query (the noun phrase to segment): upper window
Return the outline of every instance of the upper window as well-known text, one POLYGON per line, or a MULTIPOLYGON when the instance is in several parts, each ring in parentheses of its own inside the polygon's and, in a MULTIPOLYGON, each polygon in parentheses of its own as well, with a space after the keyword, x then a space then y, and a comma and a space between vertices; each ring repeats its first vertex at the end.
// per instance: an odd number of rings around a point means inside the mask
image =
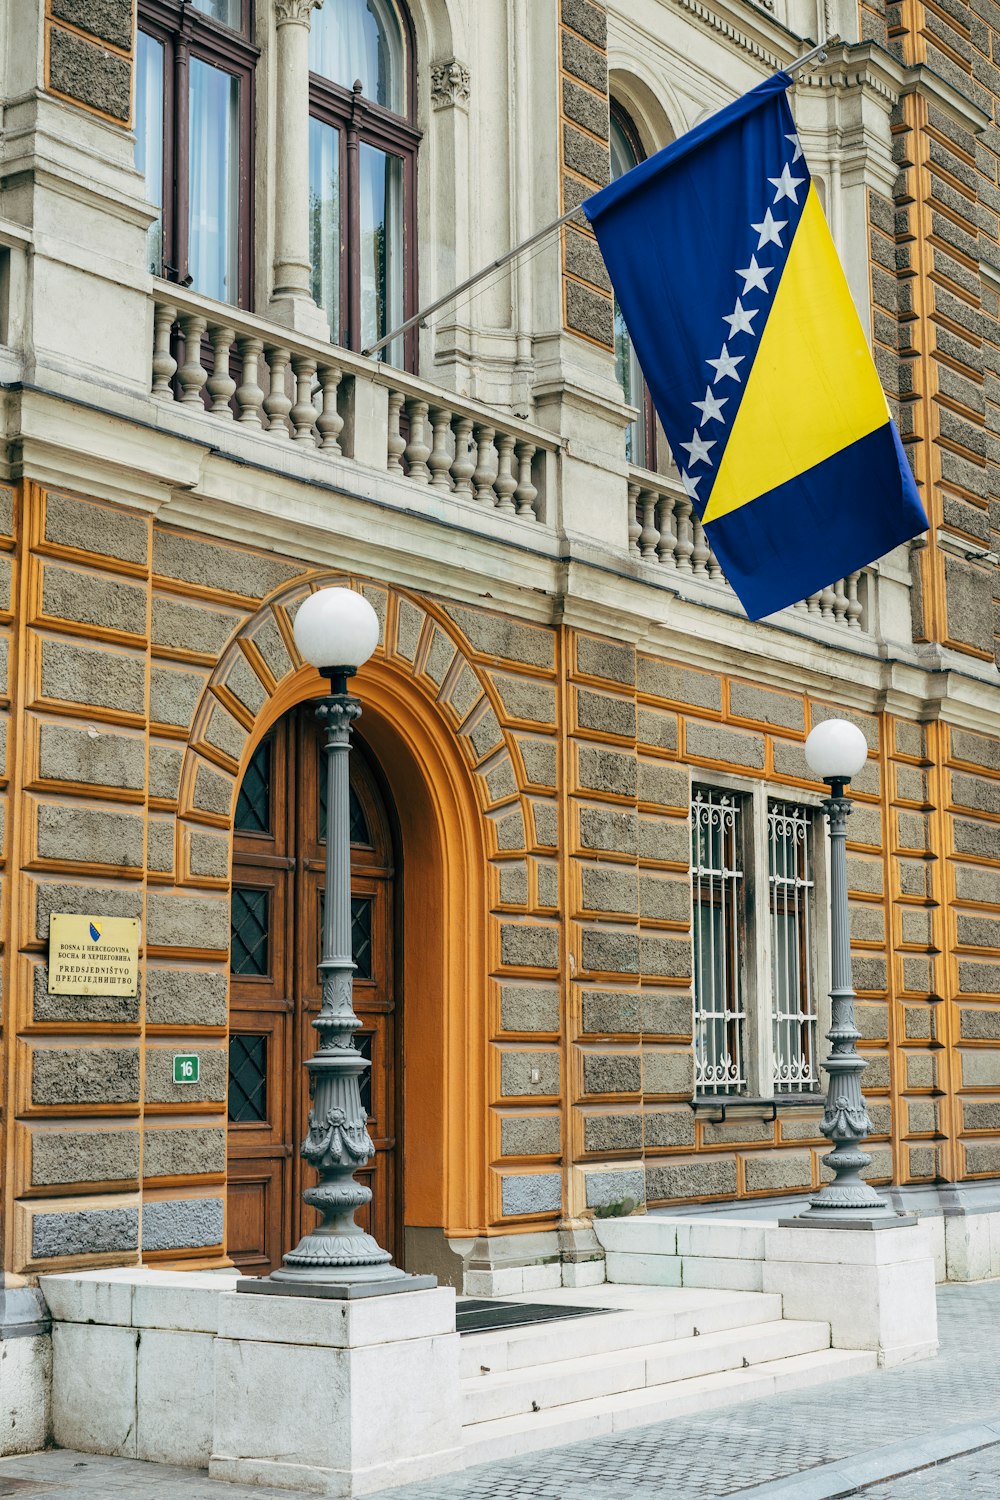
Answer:
MULTIPOLYGON (((655 468, 655 416, 646 385, 616 297, 614 304, 614 322, 616 369, 626 402, 639 408, 639 417, 626 429, 626 458, 629 463, 651 469, 655 468)), ((629 116, 617 103, 612 102, 610 122, 611 176, 615 181, 646 158, 638 134, 629 116)))
MULTIPOLYGON (((328 0, 321 10, 313 11, 310 38, 310 245, 313 297, 326 313, 333 341, 359 351, 376 342, 411 314, 415 301, 415 179, 418 132, 413 125, 412 45, 406 20, 389 0, 328 0)), ((415 363, 416 330, 381 351, 383 357, 398 365, 415 363)))
POLYGON ((148 234, 148 266, 154 274, 167 276, 217 300, 247 306, 250 299, 250 187, 252 180, 253 68, 257 53, 250 41, 250 0, 140 0, 136 74, 136 166, 145 178, 147 197, 160 211, 148 234))
POLYGON ((709 1096, 748 1095, 771 1098, 817 1091, 819 1084, 817 1049, 817 946, 821 933, 814 919, 814 814, 811 808, 768 796, 760 789, 744 794, 718 786, 695 786, 692 804, 692 874, 695 1020, 694 1034, 696 1094, 709 1096), (760 843, 754 837, 755 827, 762 831, 760 843))

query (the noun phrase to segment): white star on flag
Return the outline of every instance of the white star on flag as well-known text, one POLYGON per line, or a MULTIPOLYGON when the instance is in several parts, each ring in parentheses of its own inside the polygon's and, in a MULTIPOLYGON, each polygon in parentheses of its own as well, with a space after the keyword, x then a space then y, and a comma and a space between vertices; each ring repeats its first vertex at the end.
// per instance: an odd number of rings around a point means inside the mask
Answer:
POLYGON ((697 487, 702 476, 694 477, 690 476, 686 470, 682 470, 680 475, 682 484, 687 495, 693 500, 700 500, 697 491, 697 487))
POLYGON ((761 249, 765 244, 772 243, 776 244, 779 248, 783 248, 779 232, 786 227, 788 221, 778 221, 774 218, 769 207, 761 223, 752 223, 751 227, 759 233, 759 240, 757 249, 761 249))
POLYGON ((805 182, 805 177, 791 177, 789 164, 785 163, 779 177, 767 179, 776 189, 774 202, 776 203, 785 197, 797 205, 797 188, 805 182))
POLYGON ((747 268, 738 269, 736 274, 744 279, 744 286, 741 295, 747 295, 750 290, 759 289, 767 294, 766 278, 774 268, 758 266, 756 256, 752 254, 750 264, 747 268))
POLYGON ((727 344, 724 343, 719 360, 709 359, 705 361, 717 371, 713 384, 718 383, 722 378, 727 376, 739 382, 740 378, 736 370, 737 364, 743 360, 744 356, 730 356, 727 344))
POLYGON ((698 430, 695 430, 690 443, 681 443, 680 446, 689 452, 689 461, 692 465, 698 462, 710 463, 709 454, 710 448, 716 445, 715 440, 705 442, 698 430))
POLYGON ((753 335, 752 321, 759 309, 747 310, 743 308, 741 300, 737 299, 734 313, 730 315, 724 315, 723 320, 730 324, 730 338, 738 333, 743 332, 753 335))
POLYGON ((702 413, 702 425, 712 420, 724 421, 721 408, 727 403, 728 398, 715 398, 709 385, 706 389, 704 402, 695 401, 691 403, 702 413))
POLYGON ((794 145, 795 151, 793 158, 793 163, 799 160, 803 155, 803 151, 800 142, 799 135, 796 133, 786 134, 785 138, 794 145))

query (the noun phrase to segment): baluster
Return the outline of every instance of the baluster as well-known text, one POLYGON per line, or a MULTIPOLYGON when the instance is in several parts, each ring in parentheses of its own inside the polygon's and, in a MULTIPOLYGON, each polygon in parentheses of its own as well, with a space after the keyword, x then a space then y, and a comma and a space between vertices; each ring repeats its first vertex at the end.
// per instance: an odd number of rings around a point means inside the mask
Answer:
POLYGON ((314 428, 318 417, 312 394, 317 368, 316 360, 308 356, 292 355, 292 366, 296 396, 295 404, 290 408, 289 416, 294 429, 293 438, 297 443, 315 445, 314 428))
POLYGON ((512 434, 501 433, 497 441, 498 468, 493 487, 497 498, 496 504, 498 511, 514 514, 515 508, 512 497, 517 487, 517 482, 513 475, 513 459, 515 440, 512 434))
POLYGON ((693 573, 700 575, 707 575, 707 564, 709 556, 709 551, 703 527, 699 517, 692 515, 693 543, 691 561, 693 573))
POLYGON ((676 567, 679 572, 692 572, 691 558, 694 548, 691 523, 692 507, 691 499, 684 495, 675 498, 675 514, 677 537, 675 547, 676 567))
POLYGON ((286 439, 290 436, 286 419, 293 405, 287 393, 286 377, 290 356, 289 351, 280 347, 270 346, 266 349, 270 376, 268 394, 262 404, 268 419, 267 430, 278 438, 286 439))
POLYGON ((151 394, 156 400, 173 401, 175 397, 170 383, 177 368, 177 363, 170 351, 171 332, 177 315, 175 307, 156 305, 154 312, 154 329, 151 368, 152 377, 151 394))
POLYGON ((657 510, 657 525, 659 533, 659 541, 657 547, 657 556, 660 563, 670 567, 675 567, 675 550, 677 538, 673 528, 674 516, 674 496, 669 492, 664 492, 659 498, 657 510))
POLYGON ((210 412, 229 419, 233 418, 230 402, 237 386, 230 374, 230 350, 235 337, 235 330, 224 327, 216 327, 211 330, 209 336, 213 351, 213 370, 206 383, 207 392, 213 397, 210 412))
POLYGON ((493 482, 496 471, 494 467, 496 456, 493 445, 495 434, 495 428, 478 423, 475 428, 475 435, 477 446, 477 466, 472 477, 475 498, 478 502, 489 505, 495 505, 496 499, 493 489, 493 482))
POLYGON ((630 552, 636 556, 640 556, 639 540, 641 533, 641 524, 638 517, 638 504, 640 493, 640 487, 635 481, 628 481, 627 504, 628 508, 627 515, 628 548, 630 552))
POLYGON ((645 559, 656 560, 659 537, 655 524, 655 516, 657 497, 656 491, 648 489, 642 489, 639 508, 641 520, 641 528, 639 540, 640 555, 645 559))
MULTIPOLYGON (((721 579, 723 575, 721 566, 717 557, 709 543, 709 552, 707 564, 707 570, 709 578, 713 580, 721 579)), ((706 544, 707 542, 707 533, 706 535, 706 544)))
POLYGON ((804 602, 807 613, 814 616, 819 616, 821 612, 821 594, 818 592, 808 596, 804 602))
POLYGON ((848 628, 853 629, 862 629, 863 606, 859 597, 859 586, 862 575, 861 570, 848 575, 846 580, 847 594, 847 608, 846 612, 848 628))
POLYGON ((820 613, 822 618, 828 620, 833 618, 835 600, 836 598, 834 587, 829 585, 820 592, 819 599, 820 613))
POLYGON ((532 481, 532 463, 537 450, 535 445, 524 440, 516 442, 515 448, 518 470, 518 480, 514 495, 516 503, 516 512, 519 517, 528 517, 535 519, 534 505, 537 498, 538 492, 532 481))
POLYGON ((451 459, 448 443, 448 438, 451 428, 452 413, 446 408, 433 408, 430 413, 432 432, 432 446, 428 461, 431 477, 431 487, 450 493, 452 487, 450 475, 451 459))
POLYGON ((402 472, 401 458, 407 446, 400 429, 400 416, 404 402, 402 393, 390 390, 388 398, 387 452, 387 469, 392 472, 402 472))
POLYGON ((342 451, 339 439, 344 424, 339 412, 337 402, 338 391, 342 377, 342 370, 335 365, 321 367, 318 375, 321 393, 321 408, 316 419, 316 427, 320 437, 319 448, 338 456, 342 451))
POLYGON ((430 449, 425 439, 426 424, 428 413, 428 402, 416 399, 409 399, 406 404, 410 427, 410 437, 405 449, 409 478, 424 484, 429 483, 430 473, 427 463, 430 453, 430 449))
POLYGON ((847 607, 847 598, 845 584, 845 580, 839 580, 832 586, 834 595, 833 610, 834 621, 838 624, 844 624, 847 607))
POLYGON ((471 450, 473 424, 471 418, 459 415, 454 424, 455 453, 450 471, 454 486, 454 493, 466 499, 472 498, 473 493, 471 482, 476 466, 471 450))
POLYGON ((263 401, 263 391, 258 382, 260 362, 263 352, 263 343, 258 337, 241 336, 236 340, 242 367, 243 379, 234 396, 240 411, 237 421, 252 426, 261 427, 260 409, 263 401))
POLYGON ((201 404, 201 390, 207 378, 207 374, 201 363, 201 340, 205 333, 207 325, 205 318, 194 314, 184 314, 179 321, 185 344, 185 359, 176 374, 182 391, 180 399, 183 403, 201 404))

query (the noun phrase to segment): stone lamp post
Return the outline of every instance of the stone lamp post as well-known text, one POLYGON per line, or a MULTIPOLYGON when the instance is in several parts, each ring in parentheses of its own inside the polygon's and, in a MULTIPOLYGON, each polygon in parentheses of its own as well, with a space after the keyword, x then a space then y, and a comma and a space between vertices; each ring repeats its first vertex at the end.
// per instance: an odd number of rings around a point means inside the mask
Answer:
POLYGON ((393 1264, 390 1254, 354 1222, 354 1212, 372 1198, 370 1189, 354 1181, 354 1173, 375 1155, 360 1094, 359 1079, 370 1064, 355 1046, 354 1035, 361 1025, 352 1005, 353 962, 351 936, 349 791, 350 726, 361 714, 361 703, 347 692, 347 681, 372 655, 380 637, 377 615, 363 595, 347 588, 329 587, 312 594, 300 607, 294 622, 295 641, 303 657, 330 680, 331 694, 317 703, 316 714, 325 731, 328 808, 322 958, 319 967, 322 990, 321 1010, 313 1023, 320 1037, 318 1051, 305 1063, 310 1076, 311 1110, 301 1154, 318 1171, 319 1183, 304 1190, 303 1199, 320 1213, 322 1221, 283 1257, 284 1266, 269 1277, 240 1283, 240 1290, 354 1297, 435 1287, 434 1276, 408 1276, 393 1264))
POLYGON ((854 1228, 898 1227, 916 1221, 897 1212, 859 1175, 871 1159, 859 1147, 872 1128, 859 1081, 867 1062, 856 1051, 857 1031, 851 970, 846 861, 846 830, 852 804, 846 793, 850 781, 864 766, 869 749, 863 733, 849 721, 833 719, 814 726, 805 743, 805 756, 810 769, 830 786, 830 794, 823 804, 829 822, 831 849, 831 977, 832 1022, 828 1037, 833 1049, 824 1066, 830 1078, 820 1130, 832 1143, 834 1149, 822 1160, 835 1174, 797 1218, 781 1221, 784 1225, 854 1228))

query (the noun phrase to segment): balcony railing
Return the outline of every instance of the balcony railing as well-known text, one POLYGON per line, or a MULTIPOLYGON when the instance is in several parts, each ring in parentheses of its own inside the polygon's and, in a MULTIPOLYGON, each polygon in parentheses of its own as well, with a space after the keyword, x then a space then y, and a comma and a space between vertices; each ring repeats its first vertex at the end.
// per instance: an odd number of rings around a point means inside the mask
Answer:
MULTIPOLYGON (((710 545, 704 529, 678 479, 634 470, 628 483, 628 536, 631 555, 674 571, 682 588, 685 576, 730 593, 719 562, 710 545)), ((855 572, 790 607, 795 612, 849 630, 865 632, 869 630, 868 594, 873 578, 866 570, 855 572)))
MULTIPOLYGON (((236 423, 279 444, 291 443, 335 457, 357 457, 359 411, 352 399, 358 379, 387 390, 387 409, 378 461, 393 476, 530 523, 547 519, 553 460, 560 444, 548 433, 497 413, 384 365, 361 359, 344 350, 290 332, 265 321, 163 284, 155 287, 151 393, 155 399, 203 411, 220 423, 236 423)), ((364 442, 369 457, 373 433, 364 442)))
MULTIPOLYGON (((471 512, 488 512, 518 525, 549 527, 549 547, 557 544, 552 528, 573 523, 557 506, 559 439, 551 433, 385 365, 188 292, 170 283, 155 283, 150 392, 155 400, 199 415, 218 429, 217 446, 224 428, 258 436, 276 449, 297 450, 338 463, 337 484, 342 487, 344 458, 412 487, 415 507, 429 509, 444 496, 471 512)), ((677 475, 631 470, 628 477, 627 526, 620 535, 630 557, 670 574, 672 588, 694 600, 738 611, 738 604, 677 475)), ((875 577, 867 570, 849 575, 782 613, 787 625, 800 615, 815 623, 820 637, 832 628, 865 636, 873 630, 875 577)))

